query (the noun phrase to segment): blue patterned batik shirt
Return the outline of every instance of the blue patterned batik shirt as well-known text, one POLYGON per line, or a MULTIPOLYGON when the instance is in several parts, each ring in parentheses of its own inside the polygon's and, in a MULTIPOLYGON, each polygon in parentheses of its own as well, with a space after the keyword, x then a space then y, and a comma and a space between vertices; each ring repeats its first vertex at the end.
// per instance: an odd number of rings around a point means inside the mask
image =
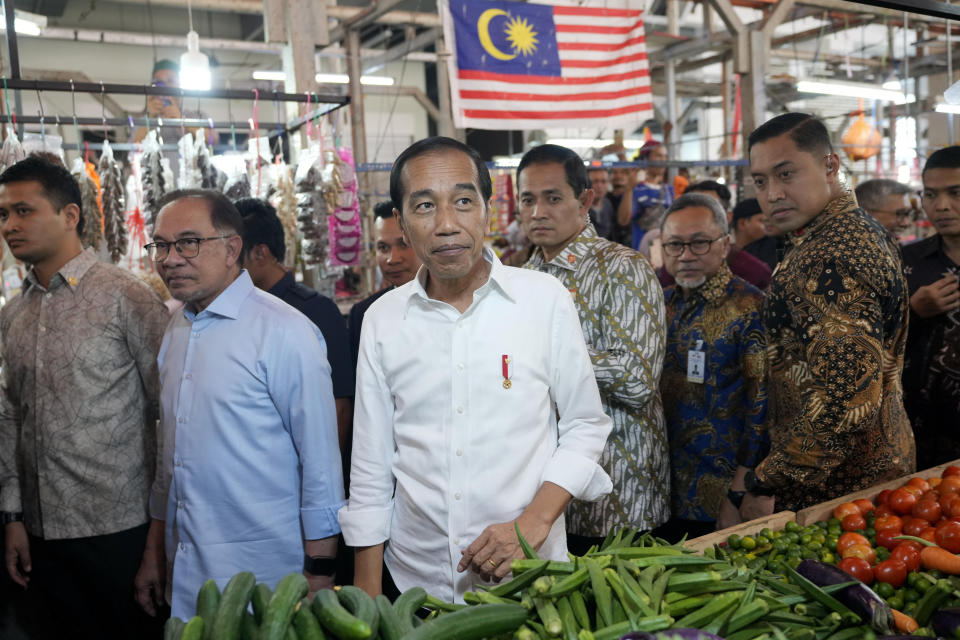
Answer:
POLYGON ((663 376, 661 382, 671 453, 672 512, 674 517, 702 521, 716 520, 737 466, 751 467, 758 461, 765 438, 763 425, 766 413, 765 344, 760 312, 764 295, 753 286, 732 274, 725 261, 720 270, 700 287, 686 291, 674 285, 665 289, 666 310, 668 331, 663 376), (688 371, 689 353, 702 350, 705 365, 702 372, 703 382, 691 380, 688 371))

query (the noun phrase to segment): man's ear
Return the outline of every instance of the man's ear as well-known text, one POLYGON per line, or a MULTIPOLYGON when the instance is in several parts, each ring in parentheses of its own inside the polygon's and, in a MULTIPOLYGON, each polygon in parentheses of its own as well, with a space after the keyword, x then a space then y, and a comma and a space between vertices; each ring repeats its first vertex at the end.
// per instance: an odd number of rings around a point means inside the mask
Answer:
POLYGON ((242 236, 236 235, 224 239, 226 246, 226 252, 228 261, 232 264, 241 264, 241 257, 243 245, 242 236))
POLYGON ((839 173, 840 166, 840 162, 839 157, 836 153, 831 153, 826 156, 827 169, 827 173, 835 175, 839 173))
POLYGON ((578 199, 580 203, 583 213, 586 213, 590 209, 594 202, 596 195, 592 188, 586 188, 580 195, 578 199))
POLYGON ((76 229, 80 219, 81 214, 80 209, 75 203, 69 203, 60 210, 66 221, 70 226, 70 228, 76 229))

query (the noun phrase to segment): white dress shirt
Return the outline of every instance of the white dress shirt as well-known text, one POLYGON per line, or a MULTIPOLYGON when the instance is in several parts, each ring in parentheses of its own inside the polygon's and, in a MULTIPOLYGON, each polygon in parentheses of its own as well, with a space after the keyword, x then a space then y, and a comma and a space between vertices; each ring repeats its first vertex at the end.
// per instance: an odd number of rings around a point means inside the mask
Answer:
MULTIPOLYGON (((387 541, 385 561, 399 590, 419 585, 442 599, 459 599, 481 581, 475 572, 456 573, 462 552, 488 525, 512 521, 523 512, 545 480, 557 484, 580 500, 594 500, 610 492, 612 482, 597 462, 612 425, 605 415, 575 307, 570 295, 556 279, 546 274, 504 266, 486 249, 483 258, 492 264, 488 281, 475 292, 472 304, 463 314, 447 303, 429 298, 425 290, 426 270, 422 267, 416 279, 386 294, 370 307, 363 323, 359 356, 350 497, 339 518, 348 546, 371 546, 387 541), (504 385, 504 355, 510 382, 504 385)), ((566 559, 565 523, 562 515, 554 524, 539 552, 543 558, 566 559)))

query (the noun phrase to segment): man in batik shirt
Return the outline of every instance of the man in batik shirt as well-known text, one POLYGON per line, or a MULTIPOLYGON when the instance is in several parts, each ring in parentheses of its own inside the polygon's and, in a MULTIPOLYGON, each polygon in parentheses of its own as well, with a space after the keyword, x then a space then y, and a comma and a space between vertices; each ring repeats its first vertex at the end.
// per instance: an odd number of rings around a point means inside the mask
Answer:
POLYGON ((553 145, 541 145, 525 154, 519 165, 517 181, 519 197, 518 218, 527 237, 537 247, 526 267, 555 275, 571 293, 578 311, 606 413, 613 419, 613 429, 599 463, 613 480, 613 493, 593 503, 574 501, 568 509, 568 546, 572 553, 581 553, 602 539, 612 527, 627 526, 650 530, 669 518, 669 464, 663 410, 657 386, 662 368, 665 338, 663 296, 654 272, 643 256, 621 245, 599 238, 587 217, 594 196, 582 159, 569 149, 553 145))
POLYGON ((908 295, 896 245, 879 223, 859 207, 838 176, 840 166, 824 124, 808 114, 790 113, 777 116, 754 131, 749 138, 750 167, 760 204, 771 225, 788 237, 788 250, 774 275, 763 312, 767 341, 770 453, 745 479, 746 495, 740 513, 747 519, 779 508, 796 510, 906 475, 915 469, 915 441, 904 409, 901 378, 907 329, 908 295))
POLYGON ((738 509, 743 498, 745 473, 759 461, 764 438, 763 423, 766 412, 766 389, 764 377, 764 339, 760 311, 764 295, 759 289, 733 274, 726 260, 730 242, 726 212, 713 196, 687 191, 667 211, 660 226, 665 268, 677 283, 665 289, 667 321, 667 347, 661 384, 671 456, 672 518, 657 534, 673 542, 684 535, 693 538, 740 522, 738 509))
POLYGON ((918 468, 925 469, 960 457, 960 331, 960 214, 960 145, 939 149, 928 158, 923 171, 922 207, 937 233, 928 238, 903 247, 904 268, 910 293, 911 316, 904 370, 905 403, 917 441, 918 468))

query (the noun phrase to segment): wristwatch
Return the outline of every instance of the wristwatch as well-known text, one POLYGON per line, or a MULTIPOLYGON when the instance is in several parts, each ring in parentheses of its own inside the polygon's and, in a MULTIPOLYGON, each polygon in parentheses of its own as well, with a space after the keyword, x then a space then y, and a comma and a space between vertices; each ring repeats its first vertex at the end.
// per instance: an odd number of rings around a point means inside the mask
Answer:
POLYGON ((744 477, 744 483, 746 491, 753 494, 761 496, 773 496, 775 493, 774 489, 763 483, 757 476, 753 469, 747 471, 744 477))
POLYGON ((746 491, 736 491, 729 489, 727 493, 727 497, 734 506, 739 509, 743 501, 746 491))
POLYGON ((304 555, 304 565, 303 570, 307 573, 316 576, 334 576, 336 572, 336 559, 332 557, 312 556, 304 555))
POLYGON ((4 511, 0 513, 0 523, 5 526, 6 525, 15 522, 23 522, 24 517, 22 512, 10 512, 4 511))

